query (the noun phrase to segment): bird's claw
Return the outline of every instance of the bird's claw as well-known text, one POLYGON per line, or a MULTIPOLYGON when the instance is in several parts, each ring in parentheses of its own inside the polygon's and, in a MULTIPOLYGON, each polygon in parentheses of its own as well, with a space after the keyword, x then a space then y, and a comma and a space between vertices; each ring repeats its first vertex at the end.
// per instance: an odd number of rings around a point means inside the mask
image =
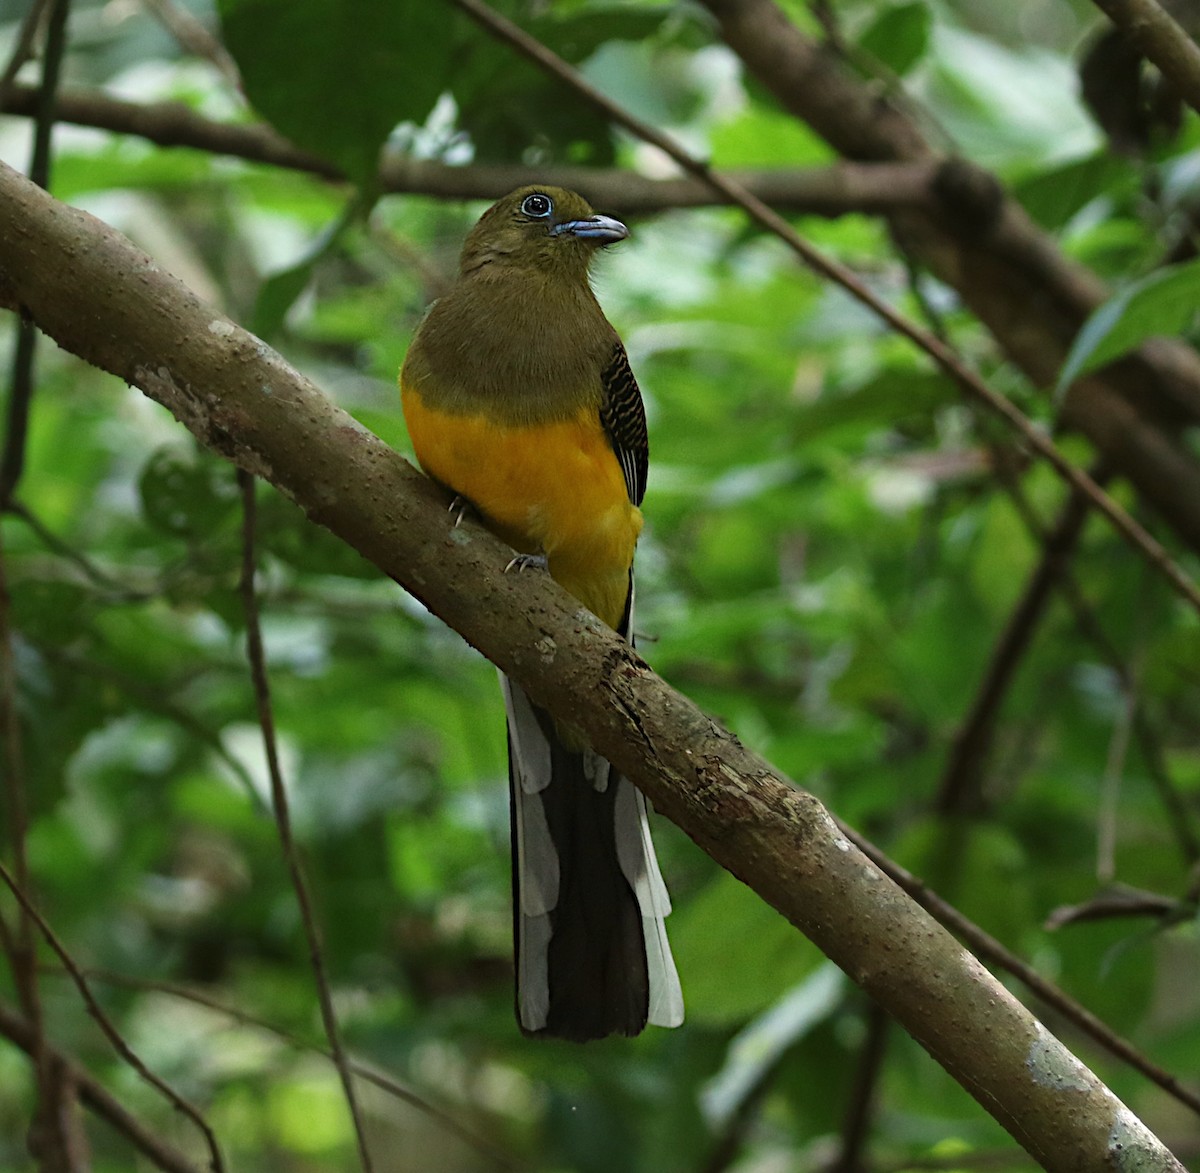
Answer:
POLYGON ((512 560, 506 565, 504 572, 507 573, 515 569, 518 573, 531 568, 548 570, 548 560, 545 554, 520 553, 514 556, 512 560))
POLYGON ((461 524, 465 516, 474 511, 471 503, 467 498, 456 494, 448 506, 448 512, 455 515, 454 528, 458 528, 461 524))

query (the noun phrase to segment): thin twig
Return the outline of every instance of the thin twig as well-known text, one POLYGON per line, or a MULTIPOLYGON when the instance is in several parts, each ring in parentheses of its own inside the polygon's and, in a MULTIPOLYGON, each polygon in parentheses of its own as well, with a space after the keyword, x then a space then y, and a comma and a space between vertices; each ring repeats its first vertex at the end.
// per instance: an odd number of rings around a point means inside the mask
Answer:
MULTIPOLYGON (((329 1049, 299 1038, 264 1019, 214 998, 203 992, 175 983, 144 979, 107 970, 89 969, 86 973, 90 979, 136 990, 165 994, 212 1010, 240 1024, 269 1033, 291 1047, 319 1055, 332 1062, 332 1055, 329 1049)), ((500 1168, 514 1171, 518 1168, 514 1161, 484 1138, 455 1119, 450 1113, 427 1100, 392 1076, 349 1057, 349 1065, 354 1074, 419 1111, 451 1132, 480 1155, 500 1168)), ((47 973, 58 973, 57 969, 47 969, 47 973)))
MULTIPOLYGON (((24 466, 29 414, 34 387, 33 372, 37 333, 33 323, 22 318, 18 323, 3 453, 0 457, 0 505, 8 501, 21 477, 24 466)), ((66 29, 70 0, 54 0, 47 19, 46 45, 42 63, 42 74, 36 102, 34 137, 29 174, 30 180, 49 191, 53 130, 57 92, 66 41, 66 29)))
POLYGON ((155 590, 133 588, 109 574, 56 534, 22 502, 11 497, 3 506, 3 511, 21 520, 51 553, 55 554, 74 565, 93 585, 110 593, 110 601, 134 602, 147 600, 156 596, 159 592, 155 590))
MULTIPOLYGON (((65 1069, 70 1080, 78 1090, 79 1100, 139 1150, 159 1169, 169 1173, 200 1173, 200 1167, 164 1140, 156 1129, 144 1124, 129 1112, 122 1103, 77 1062, 53 1047, 47 1046, 51 1059, 65 1069)), ((28 1021, 11 1009, 0 1003, 0 1034, 32 1057, 35 1047, 35 1033, 28 1021)))
POLYGON ((231 55, 206 26, 186 9, 167 0, 143 0, 144 4, 161 22, 184 50, 209 61, 235 89, 240 91, 242 85, 239 70, 231 55))
POLYGON ((831 0, 810 0, 809 6, 814 18, 817 22, 825 35, 826 43, 841 56, 847 56, 847 45, 831 0))
MULTIPOLYGON (((7 558, 2 527, 0 527, 0 728, 3 732, 5 776, 5 798, 15 875, 24 890, 31 890, 27 851, 28 819, 27 793, 19 703, 19 685, 11 620, 11 596, 8 583, 7 558)), ((6 931, 0 937, 8 951, 23 1011, 35 1026, 41 1026, 36 993, 36 960, 29 919, 23 913, 19 918, 19 929, 15 936, 6 931)))
POLYGON ((924 270, 913 253, 897 241, 893 246, 898 250, 904 266, 907 288, 930 332, 941 341, 949 345, 950 341, 949 333, 944 317, 927 295, 921 279, 924 270))
POLYGON ((223 1173, 224 1165, 215 1135, 197 1108, 149 1069, 132 1049, 96 1000, 84 975, 56 934, 6 867, 0 864, 0 878, 9 889, 57 956, 76 987, 87 1010, 118 1055, 145 1081, 155 1088, 179 1111, 191 1120, 203 1135, 209 1153, 210 1167, 214 1173, 223 1173))
MULTIPOLYGON (((1191 865, 1200 859, 1200 837, 1193 826, 1195 816, 1171 776, 1165 762, 1159 739, 1143 708, 1139 705, 1133 712, 1133 730, 1148 773, 1166 813, 1171 831, 1185 863, 1191 865)), ((1068 572, 1062 577, 1061 588, 1075 624, 1080 633, 1093 644, 1122 689, 1127 692, 1133 688, 1132 676, 1120 653, 1105 632, 1074 576, 1068 572)))
POLYGON ((1195 900, 1181 900, 1117 884, 1082 903, 1055 908, 1045 919, 1044 926, 1047 931, 1055 931, 1071 924, 1087 921, 1127 918, 1151 918, 1163 925, 1176 924, 1185 919, 1191 919, 1196 915, 1195 900))
POLYGON ((858 1173, 867 1167, 864 1159, 870 1128, 876 1093, 882 1072, 891 1020, 885 1010, 872 1000, 868 1008, 865 1037, 860 1052, 846 1115, 843 1121, 839 1159, 831 1168, 830 1173, 858 1173))
POLYGON ((66 652, 55 646, 37 643, 36 649, 51 662, 68 667, 74 672, 113 684, 138 705, 171 721, 211 751, 231 772, 243 788, 248 798, 258 803, 265 811, 265 805, 249 769, 222 741, 218 733, 207 726, 186 707, 175 702, 170 693, 172 688, 148 685, 134 675, 122 671, 108 664, 97 664, 91 659, 66 652))
POLYGON ((34 0, 24 18, 9 60, 0 78, 0 108, 6 103, 17 76, 24 64, 33 57, 36 43, 46 11, 52 0, 34 0))
MULTIPOLYGON (((30 914, 22 900, 11 959, 14 981, 23 1010, 33 1030, 37 1098, 28 1140, 30 1153, 47 1164, 77 1169, 82 1157, 72 1116, 73 1092, 60 1066, 53 1061, 46 1047, 44 1019, 37 979, 37 941, 30 914)), ((35 27, 45 18, 45 41, 34 114, 34 130, 29 176, 34 183, 49 191, 56 101, 65 49, 70 0, 50 0, 48 8, 25 26, 2 87, 6 95, 20 66, 19 56, 33 45, 35 27)), ((6 796, 16 882, 23 896, 34 893, 27 854, 28 819, 27 781, 22 757, 7 578, 4 554, 0 547, 0 608, 3 612, 0 656, 4 658, 5 730, 9 748, 6 796)), ((0 454, 0 509, 9 502, 24 470, 30 413, 35 386, 35 357, 38 333, 32 322, 22 317, 17 322, 3 450, 0 454)))
MULTIPOLYGON (((11 598, 8 585, 6 552, 0 525, 0 732, 3 736, 5 777, 4 794, 14 869, 18 883, 24 891, 32 891, 28 854, 28 803, 19 702, 19 690, 11 618, 11 598)), ((16 932, 10 932, 5 921, 0 936, 12 972, 14 986, 24 1015, 32 1030, 32 1048, 38 1092, 34 1121, 30 1133, 31 1149, 54 1144, 55 1131, 50 1123, 57 1115, 51 1106, 59 1099, 57 1082, 45 1045, 44 1019, 38 986, 36 937, 33 924, 23 905, 19 905, 16 932)))
POLYGON ((1135 717, 1138 707, 1138 694, 1134 683, 1121 688, 1120 707, 1115 715, 1098 796, 1097 824, 1096 874, 1102 884, 1113 880, 1116 874, 1116 848, 1119 796, 1135 717))
POLYGON ((1174 590, 1200 614, 1200 589, 1172 558, 1167 550, 1084 471, 1074 465, 1045 433, 1004 396, 990 387, 945 344, 878 297, 855 273, 804 241, 786 220, 747 190, 690 154, 668 136, 634 116, 600 92, 557 55, 480 0, 448 0, 499 39, 504 41, 587 99, 616 124, 663 151, 681 167, 742 208, 757 223, 787 244, 815 273, 841 286, 895 331, 922 350, 965 391, 1007 422, 1068 484, 1085 495, 1091 504, 1146 561, 1171 584, 1174 590))
POLYGON ((1200 1114, 1200 1093, 1184 1085, 1175 1077, 1153 1062, 1084 1007, 1013 954, 997 940, 939 896, 921 880, 887 856, 856 830, 835 817, 839 830, 916 902, 948 930, 963 940, 978 957, 1017 978, 1034 994, 1106 1050, 1138 1071, 1181 1103, 1200 1114))
POLYGON ((256 563, 256 510, 255 477, 239 467, 237 475, 243 502, 243 558, 240 588, 247 631, 247 648, 269 776, 276 827, 303 923, 325 1032, 353 1122, 361 1168, 367 1173, 372 1173, 373 1167, 349 1062, 342 1044, 326 967, 321 939, 292 830, 289 805, 280 764, 255 585, 256 563))
POLYGON ((1089 511, 1083 494, 1071 491, 1056 523, 1044 541, 1041 558, 1030 576, 999 637, 970 708, 954 738, 952 748, 937 789, 936 808, 943 813, 964 813, 979 806, 981 784, 999 710, 1015 678, 1016 670, 1032 645, 1033 637, 1083 531, 1089 511))
POLYGON ((1200 860, 1200 841, 1192 825, 1194 817, 1190 806, 1176 785, 1165 762, 1160 742, 1143 709, 1140 705, 1133 713, 1134 732, 1142 757, 1143 763, 1164 807, 1177 844, 1185 862, 1190 865, 1200 860))

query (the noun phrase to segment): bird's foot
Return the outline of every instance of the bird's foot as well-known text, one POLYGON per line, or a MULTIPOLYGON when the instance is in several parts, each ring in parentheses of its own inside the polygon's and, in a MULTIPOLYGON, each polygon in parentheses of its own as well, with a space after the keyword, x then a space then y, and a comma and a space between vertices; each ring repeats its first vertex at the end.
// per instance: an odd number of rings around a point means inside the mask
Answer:
POLYGON ((527 553, 519 553, 505 567, 505 573, 515 570, 519 573, 527 569, 534 568, 544 570, 548 570, 548 559, 544 553, 535 554, 527 553))

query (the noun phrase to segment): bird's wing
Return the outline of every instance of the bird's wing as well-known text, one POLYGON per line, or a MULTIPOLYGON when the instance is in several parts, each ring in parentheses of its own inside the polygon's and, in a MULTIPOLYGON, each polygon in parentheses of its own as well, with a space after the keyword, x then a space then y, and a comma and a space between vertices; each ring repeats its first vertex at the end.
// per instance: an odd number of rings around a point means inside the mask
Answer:
POLYGON ((618 341, 602 374, 604 396, 600 410, 601 422, 621 465, 629 498, 636 505, 640 505, 646 489, 649 447, 645 412, 639 387, 631 369, 625 347, 618 341))

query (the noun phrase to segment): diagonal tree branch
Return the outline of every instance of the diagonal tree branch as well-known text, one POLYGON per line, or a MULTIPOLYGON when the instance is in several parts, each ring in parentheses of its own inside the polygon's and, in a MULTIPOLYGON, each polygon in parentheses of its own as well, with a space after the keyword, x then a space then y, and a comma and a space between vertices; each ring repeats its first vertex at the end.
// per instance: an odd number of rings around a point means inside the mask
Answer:
POLYGON ((401 583, 556 715, 570 713, 597 750, 636 782, 698 845, 787 917, 889 1012, 1050 1172, 1107 1167, 1118 1151, 1145 1170, 1183 1170, 1147 1128, 948 933, 856 848, 815 798, 794 786, 651 672, 642 659, 545 576, 505 576, 508 550, 473 524, 453 529, 440 491, 260 342, 204 303, 112 229, 59 203, 5 167, 0 169, 0 304, 18 305, 59 344, 138 386, 178 417, 203 443, 285 491, 308 513, 401 583))

